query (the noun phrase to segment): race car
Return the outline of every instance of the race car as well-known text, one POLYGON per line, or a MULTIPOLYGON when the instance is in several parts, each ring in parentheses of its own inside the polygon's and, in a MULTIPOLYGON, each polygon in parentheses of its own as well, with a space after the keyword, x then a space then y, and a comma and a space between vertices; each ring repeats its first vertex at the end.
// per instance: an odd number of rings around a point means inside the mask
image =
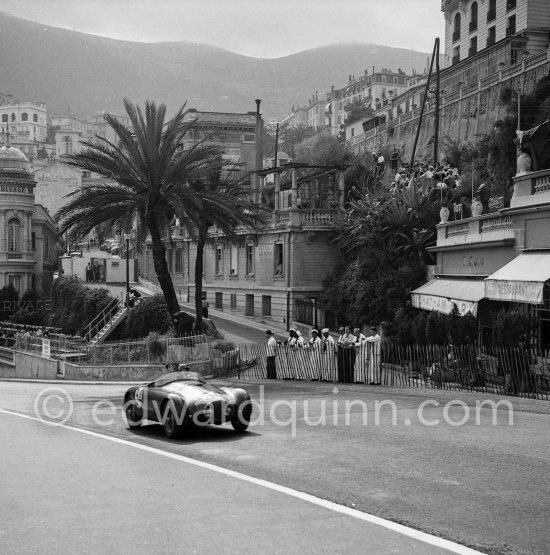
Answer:
POLYGON ((133 429, 140 427, 144 420, 158 422, 163 426, 165 435, 169 438, 177 438, 194 427, 214 424, 218 425, 230 422, 236 432, 244 432, 248 428, 252 413, 251 399, 245 389, 233 387, 217 387, 207 382, 199 373, 182 369, 162 376, 147 385, 133 386, 126 391, 124 398, 124 410, 128 426, 133 429))

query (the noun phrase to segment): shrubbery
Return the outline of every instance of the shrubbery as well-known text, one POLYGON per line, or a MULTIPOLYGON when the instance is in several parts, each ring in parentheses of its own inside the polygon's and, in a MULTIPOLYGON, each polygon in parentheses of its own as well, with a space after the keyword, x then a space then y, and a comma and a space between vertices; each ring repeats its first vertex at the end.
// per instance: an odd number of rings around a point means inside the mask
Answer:
POLYGON ((165 334, 174 327, 163 295, 158 294, 152 297, 143 298, 135 307, 131 309, 129 314, 121 328, 116 335, 118 338, 142 338, 147 336, 152 332, 156 332, 159 334, 165 334))
POLYGON ((108 289, 91 289, 81 284, 76 276, 62 277, 54 281, 52 287, 52 311, 50 317, 50 325, 61 328, 63 333, 75 336, 85 329, 86 325, 113 300, 108 289))

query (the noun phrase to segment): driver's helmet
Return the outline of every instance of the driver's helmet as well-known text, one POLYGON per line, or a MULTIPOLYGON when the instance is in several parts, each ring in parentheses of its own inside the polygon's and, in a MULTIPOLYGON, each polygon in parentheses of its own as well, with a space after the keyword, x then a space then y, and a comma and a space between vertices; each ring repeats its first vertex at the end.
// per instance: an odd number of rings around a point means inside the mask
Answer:
POLYGON ((190 368, 186 365, 184 364, 180 364, 178 367, 178 371, 182 372, 185 371, 190 371, 190 368))

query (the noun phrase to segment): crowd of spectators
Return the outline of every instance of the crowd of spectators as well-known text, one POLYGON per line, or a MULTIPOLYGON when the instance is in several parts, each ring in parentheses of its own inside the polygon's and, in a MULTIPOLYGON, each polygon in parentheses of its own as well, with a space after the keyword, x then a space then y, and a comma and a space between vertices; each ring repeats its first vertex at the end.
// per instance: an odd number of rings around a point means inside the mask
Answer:
POLYGON ((458 168, 449 163, 434 165, 417 162, 412 169, 408 163, 398 167, 391 184, 391 191, 394 196, 397 191, 414 187, 432 200, 439 200, 442 205, 453 205, 455 217, 460 218, 470 213, 472 200, 479 200, 482 204, 484 213, 489 212, 489 190, 483 183, 472 191, 472 186, 464 187, 464 179, 458 168))
POLYGON ((372 385, 380 385, 380 351, 381 339, 376 327, 371 327, 367 335, 363 334, 360 329, 347 326, 340 328, 338 336, 332 336, 328 328, 311 330, 309 338, 304 338, 298 329, 291 328, 287 339, 276 346, 271 329, 266 332, 269 336, 267 347, 267 378, 272 379, 301 379, 327 381, 336 381, 346 383, 366 383, 372 385))

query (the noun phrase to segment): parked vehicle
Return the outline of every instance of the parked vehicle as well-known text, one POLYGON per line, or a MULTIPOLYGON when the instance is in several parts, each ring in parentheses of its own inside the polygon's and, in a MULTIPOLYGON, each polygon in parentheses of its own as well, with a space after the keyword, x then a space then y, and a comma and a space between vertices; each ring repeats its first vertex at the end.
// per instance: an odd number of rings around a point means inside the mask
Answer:
POLYGON ((145 386, 131 386, 124 396, 124 409, 129 428, 139 428, 145 420, 157 422, 163 426, 165 435, 170 438, 176 438, 193 427, 213 424, 218 425, 230 422, 236 432, 243 432, 248 428, 252 412, 252 407, 249 396, 245 389, 232 387, 217 387, 207 382, 199 373, 186 370, 179 370, 162 376, 145 386))

